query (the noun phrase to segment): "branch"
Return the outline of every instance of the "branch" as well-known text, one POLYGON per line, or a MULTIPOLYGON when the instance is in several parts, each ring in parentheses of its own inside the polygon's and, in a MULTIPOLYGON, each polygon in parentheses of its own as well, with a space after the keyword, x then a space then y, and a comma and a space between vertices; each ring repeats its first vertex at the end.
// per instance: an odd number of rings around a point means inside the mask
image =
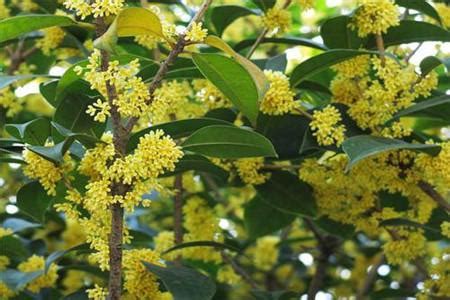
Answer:
POLYGON ((385 257, 382 253, 371 267, 370 271, 368 272, 365 280, 360 290, 359 289, 356 297, 356 300, 363 300, 372 287, 377 277, 377 271, 380 266, 385 263, 385 257))
POLYGON ((231 257, 224 251, 221 251, 221 255, 224 262, 228 263, 236 273, 240 275, 253 289, 259 289, 258 285, 244 269, 231 257))
POLYGON ((424 193, 425 193, 430 197, 442 208, 448 213, 450 213, 450 203, 449 203, 436 191, 432 185, 424 181, 419 181, 418 185, 424 193))
MULTIPOLYGON (((183 51, 187 43, 185 39, 185 34, 181 34, 179 37, 177 42, 171 51, 166 59, 161 65, 158 71, 150 84, 149 88, 150 98, 148 99, 148 103, 152 102, 154 98, 154 94, 155 90, 159 87, 164 77, 168 71, 169 67, 175 60, 183 51)), ((212 0, 205 0, 200 8, 196 14, 192 19, 189 24, 186 30, 187 32, 193 25, 193 24, 201 20, 212 2, 212 0)), ((138 119, 137 117, 132 117, 128 122, 125 127, 127 133, 131 132, 138 119)))
POLYGON ((385 65, 386 58, 385 57, 385 51, 384 42, 381 34, 376 34, 375 39, 376 37, 376 43, 378 51, 380 52, 381 66, 384 67, 385 65))

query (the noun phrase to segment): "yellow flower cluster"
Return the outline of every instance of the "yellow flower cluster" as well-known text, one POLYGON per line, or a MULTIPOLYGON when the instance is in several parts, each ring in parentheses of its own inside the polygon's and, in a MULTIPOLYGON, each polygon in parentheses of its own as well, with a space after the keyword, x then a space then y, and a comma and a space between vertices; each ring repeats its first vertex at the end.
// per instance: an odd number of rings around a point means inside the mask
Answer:
MULTIPOLYGON (((34 293, 38 293, 42 288, 46 288, 54 286, 58 278, 57 271, 57 265, 51 264, 46 274, 43 274, 34 279, 26 285, 26 289, 34 293)), ((22 262, 17 266, 18 270, 22 272, 27 272, 44 271, 45 261, 44 257, 34 255, 29 257, 26 261, 22 262)))
POLYGON ((231 266, 227 265, 222 267, 221 267, 217 273, 217 280, 222 283, 226 283, 230 285, 233 285, 241 281, 241 277, 237 274, 236 273, 231 266))
POLYGON ((425 280, 424 285, 424 291, 418 295, 418 300, 424 300, 429 299, 430 295, 442 298, 446 298, 450 297, 450 285, 447 283, 450 282, 450 247, 448 247, 443 250, 441 255, 437 258, 437 262, 433 262, 429 270, 429 279, 425 280))
POLYGON ((23 150, 23 158, 27 164, 23 168, 24 174, 30 178, 34 179, 38 179, 41 185, 42 185, 49 195, 56 195, 56 185, 59 181, 63 179, 64 174, 72 170, 73 166, 70 157, 69 153, 64 154, 64 162, 59 166, 45 159, 39 155, 27 149, 23 150))
POLYGON ((118 14, 122 8, 124 4, 125 0, 94 0, 90 1, 82 0, 66 0, 63 5, 68 9, 72 10, 76 10, 76 14, 82 18, 80 19, 84 19, 87 17, 93 15, 96 19, 96 17, 100 17, 114 15, 118 14))
MULTIPOLYGON (((139 62, 137 58, 124 66, 120 66, 119 61, 111 61, 107 70, 102 72, 100 69, 100 51, 96 49, 89 58, 89 63, 85 69, 79 66, 73 70, 80 76, 83 75, 84 79, 91 83, 91 88, 99 91, 107 100, 107 85, 109 84, 114 87, 117 95, 115 99, 112 99, 112 103, 116 106, 119 112, 125 117, 138 117, 146 113, 148 109, 149 92, 142 78, 135 76, 139 71, 139 62)), ((100 122, 104 122, 109 114, 110 105, 102 100, 98 100, 95 104, 88 107, 87 113, 91 115, 96 115, 95 119, 100 122)))
POLYGON ((329 105, 320 111, 318 110, 314 111, 313 118, 310 123, 310 127, 313 131, 313 136, 317 137, 317 141, 320 145, 324 145, 326 146, 335 144, 338 146, 344 141, 345 137, 345 133, 346 129, 344 125, 337 125, 342 119, 340 112, 333 106, 329 105))
POLYGON ((10 15, 10 10, 7 6, 5 2, 5 0, 0 0, 0 20, 5 19, 3 18, 8 18, 10 15))
POLYGON ((151 116, 152 116, 150 121, 155 124, 170 121, 175 117, 178 119, 184 115, 190 97, 192 93, 190 85, 187 81, 178 81, 175 80, 171 81, 165 82, 153 93, 154 99, 150 107, 151 116))
POLYGON ((194 90, 196 91, 196 96, 207 108, 209 110, 220 108, 228 108, 232 106, 232 104, 226 96, 221 92, 209 81, 205 79, 197 79, 192 82, 194 90))
POLYGON ((313 8, 314 4, 314 0, 298 0, 301 7, 305 10, 312 8, 313 8))
MULTIPOLYGON (((175 245, 174 232, 170 231, 162 231, 158 233, 158 235, 154 237, 155 251, 161 254, 165 251, 171 248, 175 245)), ((182 252, 173 251, 175 252, 171 252, 164 255, 164 258, 166 258, 169 260, 173 260, 182 252)))
POLYGON ((443 221, 441 225, 440 228, 441 226, 441 231, 442 235, 446 236, 446 237, 450 238, 450 222, 444 221, 444 223, 443 221))
MULTIPOLYGON (((5 299, 9 299, 15 295, 15 292, 8 287, 4 282, 0 281, 0 298, 4 297, 5 299)), ((10 259, 6 256, 0 256, 0 272, 6 269, 6 268, 10 263, 10 259)), ((13 232, 11 229, 2 227, 0 225, 0 238, 4 237, 5 236, 11 235, 13 232)))
POLYGON ((42 30, 44 34, 43 38, 39 39, 36 43, 36 47, 41 49, 44 54, 46 55, 50 55, 52 50, 56 50, 63 40, 65 35, 65 32, 59 27, 51 27, 42 30))
POLYGON ((12 117, 19 113, 23 108, 21 101, 16 97, 14 93, 9 87, 4 87, 6 88, 0 89, 0 107, 2 107, 7 110, 6 111, 6 116, 8 117, 12 117))
POLYGON ((200 23, 194 22, 191 27, 185 34, 185 40, 188 41, 196 43, 203 42, 205 38, 206 38, 208 34, 208 30, 203 28, 202 27, 203 23, 199 22, 200 23))
POLYGON ((450 28, 450 6, 444 3, 436 3, 435 6, 435 8, 439 15, 442 23, 447 29, 450 28))
POLYGON ((398 265, 406 261, 409 261, 414 259, 425 254, 426 252, 425 246, 426 244, 426 239, 422 233, 418 232, 407 232, 398 239, 394 239, 387 242, 383 245, 383 250, 389 263, 392 264, 398 265))
POLYGON ((26 12, 30 12, 38 9, 39 7, 37 3, 36 3, 32 0, 12 0, 11 3, 12 4, 19 8, 21 10, 26 12))
POLYGON ((415 165, 426 181, 431 183, 437 188, 439 192, 445 195, 450 191, 450 148, 450 142, 444 142, 440 144, 441 148, 440 152, 437 156, 433 157, 422 153, 418 155, 415 161, 415 165))
POLYGON ((352 28, 357 28, 359 37, 365 37, 371 34, 375 34, 379 35, 387 32, 388 28, 399 25, 399 14, 398 7, 394 4, 392 0, 360 0, 360 5, 354 15, 353 23, 350 24, 352 28))
POLYGON ((97 284, 95 284, 94 288, 89 289, 87 290, 87 294, 89 299, 98 300, 105 300, 108 294, 108 293, 107 289, 102 287, 97 284))
MULTIPOLYGON (((187 242, 202 240, 206 240, 219 242, 223 242, 223 236, 218 225, 218 220, 213 210, 208 205, 206 201, 198 196, 190 197, 183 207, 183 211, 184 219, 183 226, 186 230, 186 234, 184 236, 184 240, 187 242)), ((220 253, 209 247, 203 247, 199 248, 185 248, 182 253, 184 258, 200 260, 207 262, 211 261, 214 262, 220 262, 221 258, 220 253)))
POLYGON ((292 111, 296 106, 294 99, 295 94, 290 87, 289 80, 287 76, 282 73, 277 71, 265 70, 264 72, 269 82, 270 86, 263 99, 260 105, 260 110, 264 113, 270 115, 280 115, 288 113, 292 111))
POLYGON ((411 65, 404 67, 392 59, 387 59, 383 65, 380 58, 376 57, 370 58, 364 55, 349 60, 334 67, 338 74, 331 84, 331 90, 333 94, 332 101, 345 104, 349 106, 348 114, 357 122, 358 126, 364 129, 370 129, 379 135, 398 137, 408 135, 409 131, 401 127, 401 124, 395 123, 394 127, 386 129, 382 133, 384 124, 397 112, 412 105, 414 100, 421 96, 425 97, 429 96, 431 91, 437 86, 437 76, 434 71, 423 78, 415 72, 415 66, 411 65), (373 70, 375 74, 375 78, 369 77, 369 70, 373 70))
POLYGON ((264 25, 269 31, 272 34, 283 33, 288 31, 291 25, 291 16, 288 10, 273 7, 266 11, 266 12, 262 17, 262 21, 264 25))
POLYGON ((125 250, 123 254, 124 280, 124 288, 133 299, 161 299, 161 293, 159 290, 159 284, 155 275, 147 270, 144 264, 142 263, 143 261, 158 265, 161 265, 159 254, 151 249, 134 249, 132 250, 125 250))
POLYGON ((266 236, 261 238, 257 239, 256 244, 250 251, 252 255, 255 266, 260 270, 267 271, 271 270, 278 260, 279 251, 278 244, 280 241, 279 237, 275 236, 266 236))
POLYGON ((259 171, 264 165, 264 158, 246 158, 237 160, 233 163, 237 169, 237 173, 244 183, 256 185, 264 183, 270 176, 270 173, 263 173, 259 171))

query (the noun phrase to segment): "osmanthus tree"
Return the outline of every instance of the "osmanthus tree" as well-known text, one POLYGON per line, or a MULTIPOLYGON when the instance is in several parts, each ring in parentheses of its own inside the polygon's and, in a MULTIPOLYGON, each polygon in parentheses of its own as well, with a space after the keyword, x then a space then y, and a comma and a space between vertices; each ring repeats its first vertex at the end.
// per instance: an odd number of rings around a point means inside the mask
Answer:
POLYGON ((0 99, 2 135, 0 146, 2 212, 0 216, 0 299, 162 299, 191 300, 224 299, 376 299, 392 298, 447 299, 450 295, 450 203, 450 143, 446 140, 450 123, 449 68, 450 12, 449 1, 401 0, 318 1, 306 0, 203 0, 132 1, 118 0, 0 0, 0 99), (415 63, 424 43, 437 45, 432 54, 415 63))

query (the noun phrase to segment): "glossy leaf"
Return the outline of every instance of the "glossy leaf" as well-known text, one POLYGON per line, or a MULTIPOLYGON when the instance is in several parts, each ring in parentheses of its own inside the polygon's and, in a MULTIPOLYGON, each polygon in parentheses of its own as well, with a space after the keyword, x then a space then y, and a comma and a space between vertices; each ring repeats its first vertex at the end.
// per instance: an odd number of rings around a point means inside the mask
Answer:
POLYGON ((51 198, 40 184, 38 181, 33 181, 28 183, 21 187, 17 194, 17 205, 21 212, 29 216, 39 223, 44 224, 45 222, 45 215, 52 201, 51 198))
POLYGON ((70 18, 65 16, 48 15, 40 14, 41 15, 34 14, 29 15, 22 15, 9 18, 0 21, 0 42, 16 38, 24 34, 37 30, 54 26, 58 26, 60 27, 65 26, 76 25, 77 23, 70 18))
POLYGON ((264 11, 266 11, 274 6, 276 2, 276 0, 252 0, 258 7, 264 11))
POLYGON ((191 135, 182 145, 184 150, 190 151, 211 157, 228 158, 261 157, 276 157, 277 155, 272 145, 268 139, 256 132, 246 129, 231 126, 213 125, 198 130, 191 135))
MULTIPOLYGON (((295 37, 283 37, 281 38, 264 38, 261 40, 261 44, 269 43, 290 45, 310 47, 315 49, 324 50, 329 49, 324 45, 320 43, 314 41, 310 39, 295 37)), ((234 46, 234 49, 239 52, 242 50, 252 46, 256 40, 254 39, 247 39, 240 42, 234 46)))
POLYGON ((241 250, 233 246, 222 243, 220 243, 212 241, 195 241, 191 242, 186 242, 172 247, 163 251, 163 255, 177 250, 188 248, 197 247, 210 247, 219 249, 223 249, 230 250, 236 252, 240 252, 241 250))
POLYGON ((56 89, 59 81, 57 80, 53 80, 51 81, 46 82, 39 84, 39 88, 41 95, 45 98, 48 103, 55 107, 56 107, 56 101, 55 103, 56 95, 56 89))
POLYGON ((1 89, 20 80, 31 79, 39 77, 53 77, 53 76, 42 74, 29 74, 25 75, 0 75, 0 89, 1 89))
POLYGON ((246 229, 250 237, 253 239, 275 232, 289 225, 295 220, 296 216, 292 214, 289 214, 277 209, 270 205, 258 195, 244 206, 244 221, 246 229))
POLYGON ((30 229, 41 227, 41 224, 33 223, 23 219, 17 218, 9 218, 4 221, 2 226, 5 228, 8 228, 12 230, 16 233, 30 229))
POLYGON ((331 49, 359 49, 364 42, 365 41, 358 36, 356 31, 351 29, 349 26, 350 20, 351 22, 351 17, 347 16, 340 16, 328 19, 322 24, 320 29, 320 33, 325 45, 331 49))
POLYGON ((12 269, 7 269, 0 272, 0 281, 6 284, 11 290, 16 291, 20 290, 30 282, 32 281, 43 274, 43 271, 27 272, 22 272, 12 269))
POLYGON ((404 149, 419 151, 432 155, 437 155, 440 151, 441 147, 437 145, 427 144, 413 144, 405 142, 401 140, 372 136, 363 135, 352 137, 344 141, 342 145, 342 148, 349 157, 350 161, 347 167, 347 171, 349 169, 358 162, 366 158, 386 151, 404 149))
POLYGON ((255 122, 258 114, 259 108, 260 93, 257 84, 248 70, 235 60, 222 55, 214 54, 193 54, 193 58, 194 62, 206 78, 210 80, 240 111, 252 121, 255 122))
POLYGON ((222 182, 226 182, 228 178, 228 172, 218 166, 214 164, 208 159, 202 156, 198 155, 192 155, 188 154, 183 156, 183 158, 177 163, 174 171, 164 174, 164 176, 172 176, 175 174, 193 170, 199 172, 206 173, 216 178, 222 182))
POLYGON ((428 56, 423 59, 420 64, 421 74, 422 77, 426 76, 428 74, 436 68, 445 63, 439 58, 434 56, 428 56))
POLYGON ((155 265, 147 262, 143 262, 149 271, 157 276, 172 295, 175 300, 211 300, 216 291, 216 287, 213 281, 208 277, 194 269, 181 266, 170 265, 166 267, 155 265))
POLYGON ((301 63, 293 70, 290 78, 291 86, 295 87, 299 84, 304 80, 316 74, 317 74, 334 65, 344 61, 355 57, 361 55, 373 54, 377 52, 361 50, 339 49, 330 50, 321 54, 312 57, 301 63))
POLYGON ((46 119, 42 118, 38 118, 23 124, 7 124, 5 127, 6 131, 14 137, 26 143, 33 145, 44 145, 46 141, 50 134, 50 122, 46 119))
POLYGON ((316 213, 316 206, 312 189, 308 184, 299 180, 298 177, 291 173, 284 171, 271 172, 271 177, 263 184, 256 186, 256 188, 261 199, 271 206, 285 213, 303 216, 314 216, 316 213))
POLYGON ((421 12, 426 15, 434 19, 439 22, 441 22, 441 19, 438 13, 435 9, 431 4, 424 0, 395 0, 396 4, 403 7, 421 12))
POLYGON ((431 109, 432 108, 437 108, 437 109, 446 104, 450 104, 450 96, 448 95, 444 95, 438 97, 423 101, 417 103, 405 109, 400 111, 396 114, 394 116, 391 120, 397 119, 404 116, 415 115, 423 115, 421 114, 427 115, 427 110, 431 109))
POLYGON ((69 248, 71 249, 56 251, 52 253, 46 258, 44 268, 44 272, 47 273, 49 268, 50 268, 51 264, 55 263, 65 256, 66 255, 72 252, 83 253, 89 253, 94 252, 89 246, 88 244, 82 244, 69 248))
POLYGON ((11 259, 18 260, 22 260, 29 256, 29 252, 20 239, 12 235, 7 235, 0 238, 0 255, 5 256, 6 256, 11 259))
POLYGON ((222 120, 210 118, 199 118, 195 119, 190 119, 178 120, 161 124, 155 125, 137 132, 131 136, 127 146, 127 151, 130 152, 134 150, 137 146, 139 142, 139 139, 149 132, 159 130, 163 130, 165 134, 170 135, 173 139, 177 139, 188 136, 200 129, 207 126, 216 125, 225 125, 234 126, 230 123, 222 120))
POLYGON ((214 7, 211 13, 211 20, 216 30, 218 35, 221 36, 227 27, 237 19, 249 15, 253 15, 257 13, 255 11, 242 6, 234 5, 226 5, 214 7))

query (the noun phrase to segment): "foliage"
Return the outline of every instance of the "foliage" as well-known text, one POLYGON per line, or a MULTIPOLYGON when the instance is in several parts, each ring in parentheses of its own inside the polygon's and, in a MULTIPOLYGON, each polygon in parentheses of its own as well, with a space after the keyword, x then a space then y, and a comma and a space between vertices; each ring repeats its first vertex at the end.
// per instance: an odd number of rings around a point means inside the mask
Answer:
POLYGON ((245 0, 173 0, 167 1, 127 0, 0 0, 0 299, 154 299, 158 300, 259 299, 314 299, 320 291, 332 299, 381 299, 394 298, 449 299, 450 237, 450 111, 449 78, 450 7, 448 1, 402 0, 245 0), (423 55, 430 44, 436 49, 423 55))

